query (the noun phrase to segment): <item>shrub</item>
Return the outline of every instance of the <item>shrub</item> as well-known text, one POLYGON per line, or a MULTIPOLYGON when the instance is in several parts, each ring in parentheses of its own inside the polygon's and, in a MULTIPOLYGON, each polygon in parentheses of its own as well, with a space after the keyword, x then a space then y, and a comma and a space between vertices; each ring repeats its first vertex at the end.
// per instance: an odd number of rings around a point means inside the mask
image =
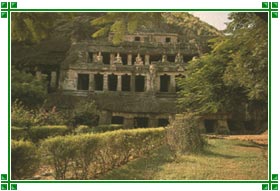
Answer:
POLYGON ((40 139, 44 139, 48 137, 61 135, 65 135, 68 131, 68 128, 66 126, 60 125, 62 126, 39 126, 31 127, 29 130, 29 135, 30 139, 34 142, 38 142, 40 139))
POLYGON ((187 114, 179 118, 178 116, 166 129, 166 135, 167 143, 171 151, 173 151, 175 155, 183 153, 190 152, 194 153, 202 151, 206 143, 202 136, 201 136, 198 124, 198 118, 195 116, 191 114, 187 114))
POLYGON ((100 125, 93 128, 93 131, 96 132, 103 132, 112 131, 116 130, 123 129, 123 125, 119 124, 110 124, 108 125, 100 125))
POLYGON ((11 127, 11 135, 12 139, 17 140, 24 140, 28 139, 28 134, 27 130, 28 130, 27 128, 11 127))
POLYGON ((33 110, 29 110, 23 106, 23 105, 20 101, 16 100, 15 100, 12 105, 11 116, 12 124, 13 126, 22 127, 29 127, 35 124, 34 113, 34 111, 33 110))
POLYGON ((11 151, 11 161, 12 179, 24 179, 32 177, 37 170, 39 166, 39 159, 37 153, 37 149, 34 144, 28 141, 18 141, 12 140, 11 151))
POLYGON ((79 125, 78 127, 74 129, 74 133, 76 134, 87 133, 91 132, 93 130, 91 128, 85 125, 79 125))
POLYGON ((132 158, 135 158, 147 153, 163 144, 164 140, 164 128, 151 128, 149 129, 119 130, 111 132, 92 134, 83 134, 67 136, 64 137, 60 136, 44 140, 41 145, 42 150, 46 155, 50 157, 50 163, 55 170, 55 179, 61 179, 73 178, 78 179, 88 179, 90 175, 92 178, 98 174, 103 173, 117 166, 124 164, 132 158), (89 173, 89 168, 91 171, 91 176, 89 173), (73 174, 69 173, 73 171, 73 174))

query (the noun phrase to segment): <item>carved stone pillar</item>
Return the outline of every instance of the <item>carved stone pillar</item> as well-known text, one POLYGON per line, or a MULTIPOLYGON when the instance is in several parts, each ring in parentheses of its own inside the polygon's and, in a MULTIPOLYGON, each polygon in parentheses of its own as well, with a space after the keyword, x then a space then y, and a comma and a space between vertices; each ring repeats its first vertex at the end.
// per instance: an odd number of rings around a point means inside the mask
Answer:
POLYGON ((55 88, 56 86, 57 76, 56 71, 52 71, 51 74, 51 76, 50 87, 55 88))
POLYGON ((128 118, 124 118, 124 126, 123 124, 124 128, 133 128, 134 126, 134 118, 130 117, 126 117, 128 118))
POLYGON ((127 63, 128 65, 132 65, 132 54, 128 54, 127 57, 127 63))
POLYGON ((135 92, 135 76, 133 73, 131 76, 131 89, 130 87, 131 91, 131 92, 135 92))
POLYGON ((151 79, 151 75, 149 74, 145 76, 145 81, 146 79, 145 86, 145 90, 147 91, 151 91, 151 82, 152 84, 151 79))
POLYGON ((115 54, 113 53, 111 53, 110 56, 110 65, 113 65, 114 63, 115 58, 115 54))
POLYGON ((101 111, 101 113, 99 121, 99 125, 104 125, 112 123, 111 122, 112 113, 107 111, 101 111))
POLYGON ((176 90, 176 84, 175 75, 170 75, 170 83, 169 90, 167 91, 171 92, 175 92, 176 90))
POLYGON ((89 76, 89 91, 94 91, 94 74, 90 73, 89 76))
POLYGON ((158 126, 158 122, 156 118, 154 117, 150 117, 148 124, 149 127, 157 127, 158 126))
POLYGON ((109 75, 105 74, 103 76, 103 91, 108 91, 108 76, 109 75))
POLYGON ((145 65, 149 65, 150 63, 150 55, 145 55, 145 65))
POLYGON ((155 82, 156 87, 155 88, 156 91, 160 91, 160 75, 157 75, 155 79, 156 84, 155 82))
POLYGON ((121 82, 122 78, 121 77, 123 76, 119 75, 117 77, 118 82, 117 80, 117 91, 121 91, 122 89, 121 84, 122 86, 122 80, 121 82))

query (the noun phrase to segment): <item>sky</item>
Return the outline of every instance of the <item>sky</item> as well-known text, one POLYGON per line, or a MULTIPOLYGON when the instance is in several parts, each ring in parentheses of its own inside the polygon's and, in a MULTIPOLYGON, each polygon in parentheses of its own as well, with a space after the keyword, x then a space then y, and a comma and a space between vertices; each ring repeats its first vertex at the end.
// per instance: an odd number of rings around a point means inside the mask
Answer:
POLYGON ((203 22, 204 21, 220 30, 222 30, 226 28, 225 22, 229 22, 229 20, 227 19, 229 12, 191 12, 191 14, 195 15, 195 16, 200 18, 203 22))

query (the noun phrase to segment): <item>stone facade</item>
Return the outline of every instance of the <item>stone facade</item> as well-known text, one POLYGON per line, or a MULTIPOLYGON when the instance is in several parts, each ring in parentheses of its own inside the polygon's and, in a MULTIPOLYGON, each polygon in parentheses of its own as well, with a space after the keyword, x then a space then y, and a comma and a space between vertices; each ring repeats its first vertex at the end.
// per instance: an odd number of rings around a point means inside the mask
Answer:
POLYGON ((109 124, 114 123, 123 124, 125 128, 165 126, 173 119, 178 111, 176 107, 176 100, 178 88, 176 84, 176 78, 186 77, 184 74, 186 63, 198 54, 196 48, 190 43, 183 41, 177 34, 171 33, 139 33, 126 35, 122 44, 115 45, 111 42, 112 38, 112 34, 109 35, 107 40, 83 41, 73 43, 70 50, 69 55, 64 62, 64 66, 60 72, 60 87, 65 94, 80 96, 92 95, 95 99, 98 107, 101 112, 99 124, 109 124))

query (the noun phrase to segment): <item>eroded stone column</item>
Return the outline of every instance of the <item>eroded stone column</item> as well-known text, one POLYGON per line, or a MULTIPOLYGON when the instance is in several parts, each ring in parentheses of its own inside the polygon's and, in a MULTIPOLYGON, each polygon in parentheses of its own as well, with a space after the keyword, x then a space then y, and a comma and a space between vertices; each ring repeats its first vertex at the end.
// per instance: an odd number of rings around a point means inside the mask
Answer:
POLYGON ((158 91, 160 91, 160 75, 158 75, 158 77, 157 75, 155 79, 156 83, 155 82, 156 85, 155 90, 158 91))
POLYGON ((145 55, 145 65, 149 65, 150 63, 150 55, 145 55))
POLYGON ((114 63, 115 58, 115 54, 114 53, 110 53, 110 65, 113 65, 114 63))
POLYGON ((103 76, 103 91, 108 91, 108 76, 109 75, 105 74, 103 76))
POLYGON ((146 79, 145 85, 145 89, 146 91, 150 91, 151 89, 151 77, 149 74, 145 76, 145 81, 146 79))
POLYGON ((51 74, 51 78, 50 85, 53 89, 54 88, 56 87, 56 83, 57 79, 56 71, 52 71, 51 74))
POLYGON ((128 65, 132 65, 132 54, 128 54, 127 57, 127 63, 128 65))
POLYGON ((101 125, 110 124, 111 122, 112 113, 107 111, 101 111, 101 113, 99 121, 99 125, 101 125))
POLYGON ((124 128, 133 128, 134 126, 134 118, 132 117, 127 117, 125 118, 124 119, 124 125, 123 123, 124 128))
POLYGON ((91 73, 89 75, 89 91, 94 91, 94 75, 95 74, 91 73))
POLYGON ((131 88, 130 88, 132 92, 135 92, 135 76, 133 73, 131 76, 131 88))
POLYGON ((150 117, 149 119, 148 126, 151 127, 157 127, 158 125, 158 120, 154 117, 150 117))
POLYGON ((121 75, 118 75, 117 78, 118 82, 117 80, 117 91, 121 91, 122 89, 121 84, 122 86, 122 82, 121 79, 122 81, 121 75))
POLYGON ((169 90, 167 91, 171 92, 175 92, 176 90, 176 84, 175 75, 170 75, 170 83, 169 90))
POLYGON ((219 119, 221 120, 217 120, 217 128, 215 130, 216 132, 222 134, 226 134, 230 132, 227 121, 226 119, 219 119))

